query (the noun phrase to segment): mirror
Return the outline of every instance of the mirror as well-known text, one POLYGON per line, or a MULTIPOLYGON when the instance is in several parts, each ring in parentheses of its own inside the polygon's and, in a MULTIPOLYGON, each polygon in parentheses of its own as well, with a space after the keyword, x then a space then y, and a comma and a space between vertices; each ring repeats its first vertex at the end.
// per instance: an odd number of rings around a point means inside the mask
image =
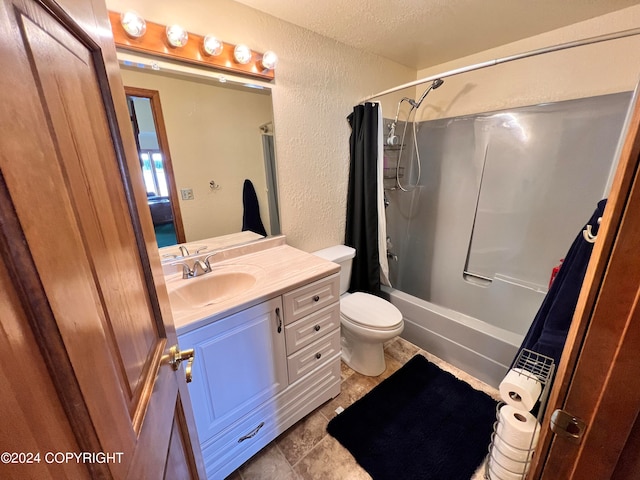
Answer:
MULTIPOLYGON (((152 177, 156 183, 168 182, 167 188, 147 186, 154 225, 166 227, 169 220, 175 224, 175 229, 179 234, 182 226, 184 242, 202 247, 207 243, 226 246, 251 239, 280 234, 273 132, 273 114, 270 87, 258 83, 252 84, 242 80, 221 82, 218 76, 208 76, 206 71, 199 73, 198 69, 149 60, 144 62, 124 59, 119 53, 123 83, 129 92, 133 91, 130 104, 134 106, 138 127, 136 133, 146 185, 152 177), (163 134, 153 120, 158 114, 142 110, 152 107, 153 103, 135 92, 156 92, 166 133, 166 152, 162 146, 163 134), (172 202, 173 214, 167 212, 166 201, 172 202), (149 162, 144 155, 162 160, 149 162), (175 201, 168 191, 168 187, 174 189, 175 201)), ((162 240, 160 246, 171 245, 162 240)), ((175 241, 182 243, 178 234, 175 241)), ((180 251, 175 245, 172 250, 180 251)))

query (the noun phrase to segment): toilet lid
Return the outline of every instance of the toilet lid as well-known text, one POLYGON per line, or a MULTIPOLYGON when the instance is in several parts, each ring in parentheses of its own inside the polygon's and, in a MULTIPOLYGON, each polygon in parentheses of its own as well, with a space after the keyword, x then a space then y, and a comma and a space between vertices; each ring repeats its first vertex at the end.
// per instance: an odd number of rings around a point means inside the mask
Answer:
POLYGON ((342 314, 354 323, 366 327, 384 330, 396 328, 402 320, 402 314, 396 307, 389 302, 379 297, 363 292, 357 292, 346 296, 340 300, 340 309, 342 314))

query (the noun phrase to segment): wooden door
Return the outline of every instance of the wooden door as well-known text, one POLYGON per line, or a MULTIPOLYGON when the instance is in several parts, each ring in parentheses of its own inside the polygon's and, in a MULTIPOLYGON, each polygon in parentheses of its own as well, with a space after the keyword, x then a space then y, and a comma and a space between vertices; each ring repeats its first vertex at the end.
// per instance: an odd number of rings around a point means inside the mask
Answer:
POLYGON ((640 178, 638 170, 640 165, 640 104, 635 103, 616 176, 595 245, 544 419, 536 460, 528 478, 556 479, 606 479, 628 480, 640 478, 640 435, 638 417, 640 410, 640 264, 640 178), (579 442, 555 435, 549 430, 550 416, 555 409, 562 409, 587 423, 583 436, 579 442))
POLYGON ((168 364, 168 349, 177 343, 130 128, 105 6, 99 1, 67 0, 62 8, 52 1, 3 0, 0 6, 0 222, 2 362, 0 384, 12 408, 4 410, 0 450, 23 454, 0 464, 0 478, 197 478, 203 470, 183 369, 176 371, 168 364))

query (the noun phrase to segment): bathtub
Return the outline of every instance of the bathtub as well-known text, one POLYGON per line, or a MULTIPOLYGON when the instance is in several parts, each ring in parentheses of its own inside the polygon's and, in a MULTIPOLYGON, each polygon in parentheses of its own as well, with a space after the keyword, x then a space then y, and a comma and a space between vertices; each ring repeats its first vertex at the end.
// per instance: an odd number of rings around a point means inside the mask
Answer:
POLYGON ((496 388, 504 377, 521 344, 523 336, 500 328, 453 310, 434 304, 393 288, 383 287, 383 291, 387 299, 401 311, 404 319, 405 327, 401 337, 421 348, 472 375, 482 381, 496 388))
MULTIPOLYGON (((404 184, 413 186, 406 191, 394 187, 397 179, 386 179, 386 235, 393 254, 389 263, 389 279, 396 289, 387 290, 389 300, 404 314, 405 328, 402 337, 493 386, 497 386, 506 373, 546 294, 551 273, 567 251, 607 188, 608 179, 615 170, 616 151, 631 97, 630 92, 615 94, 420 122, 415 141, 420 152, 421 180, 417 186, 417 157, 410 148, 402 161, 405 168, 404 184)), ((387 149, 384 157, 387 162, 400 162, 399 151, 387 149)), ((413 137, 408 145, 415 145, 413 137)))

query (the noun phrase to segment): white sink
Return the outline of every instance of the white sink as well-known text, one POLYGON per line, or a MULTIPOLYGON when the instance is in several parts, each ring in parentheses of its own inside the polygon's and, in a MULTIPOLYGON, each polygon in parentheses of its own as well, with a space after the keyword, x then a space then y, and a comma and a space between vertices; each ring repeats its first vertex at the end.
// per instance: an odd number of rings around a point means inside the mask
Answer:
POLYGON ((173 281, 169 286, 169 297, 173 310, 190 310, 202 308, 232 298, 249 290, 256 282, 257 278, 253 273, 244 269, 239 270, 231 267, 216 271, 215 265, 213 271, 192 279, 182 279, 173 281))

